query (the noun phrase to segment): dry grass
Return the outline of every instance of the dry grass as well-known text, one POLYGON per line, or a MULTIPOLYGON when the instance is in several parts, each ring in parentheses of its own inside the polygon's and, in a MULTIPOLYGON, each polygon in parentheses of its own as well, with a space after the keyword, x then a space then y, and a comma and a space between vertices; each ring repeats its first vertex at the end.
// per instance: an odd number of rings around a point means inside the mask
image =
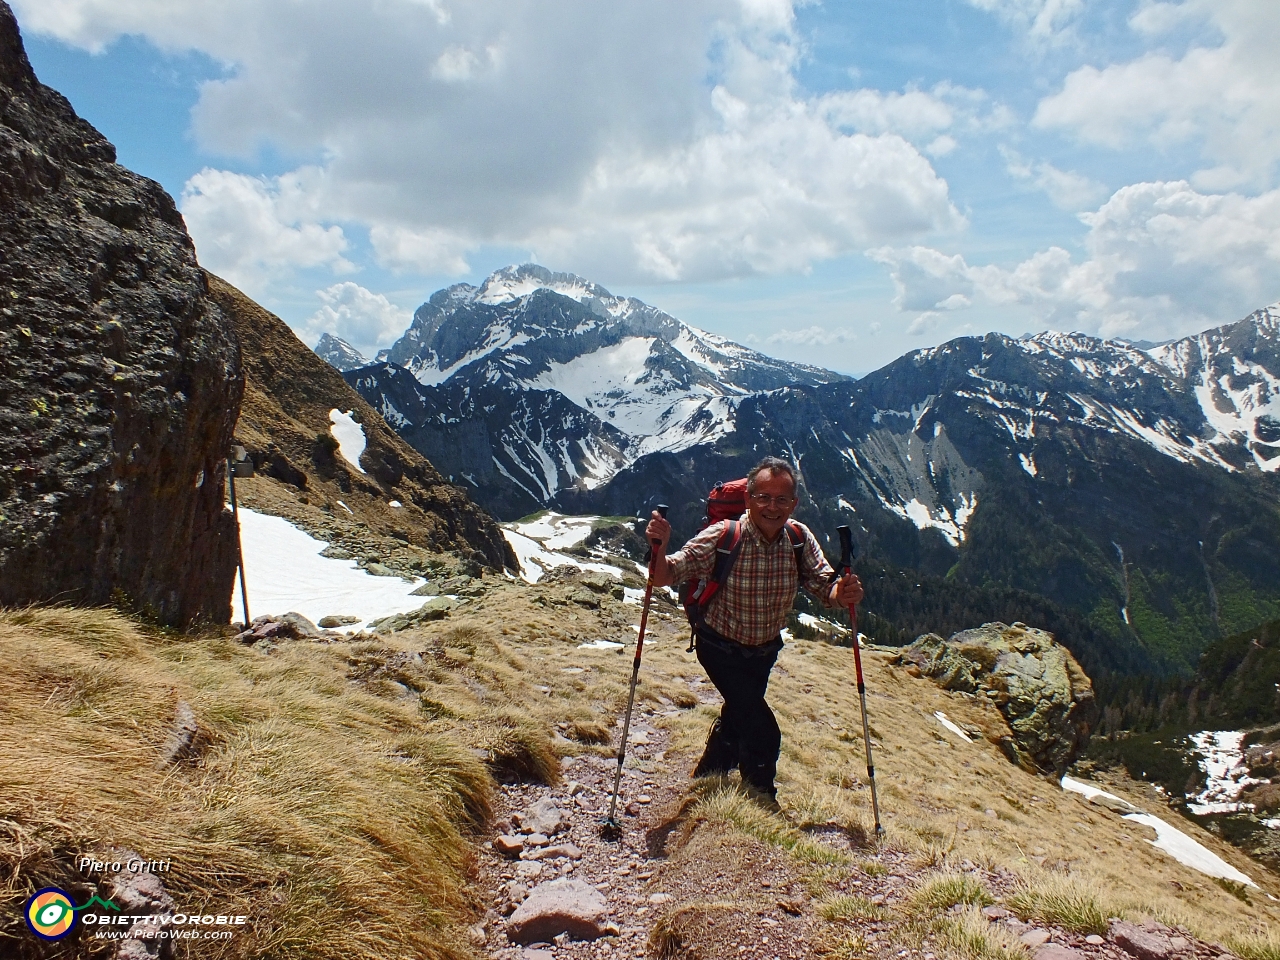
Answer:
MULTIPOLYGON (((1080 891, 1105 891, 1104 916, 1154 917, 1183 924, 1203 939, 1220 942, 1244 929, 1256 947, 1240 947, 1266 957, 1268 930, 1280 924, 1280 911, 1263 895, 1253 895, 1247 905, 1207 877, 1181 865, 1146 842, 1155 833, 1061 790, 1054 781, 1029 774, 1007 762, 990 739, 967 744, 944 729, 932 715, 941 710, 957 723, 996 736, 1004 729, 1003 720, 983 701, 951 694, 888 664, 888 653, 873 649, 863 655, 881 816, 886 832, 879 848, 908 852, 919 869, 948 871, 966 859, 986 869, 1005 868, 1024 878, 1020 902, 1026 914, 1079 929, 1095 929, 1097 912, 1080 891), (1060 865, 1056 871, 1040 869, 1041 862, 1060 865)), ((872 836, 871 807, 851 651, 815 642, 796 641, 785 647, 771 681, 769 698, 784 734, 779 770, 779 800, 795 826, 834 824, 853 834, 872 836)), ((1180 821, 1177 826, 1252 876, 1266 891, 1280 897, 1280 884, 1260 866, 1193 825, 1180 821)), ((952 922, 955 949, 966 955, 1024 955, 1003 942, 974 940, 987 925, 952 922)), ((676 718, 675 743, 693 757, 697 753, 715 710, 705 706, 676 718)), ((770 830, 748 824, 752 834, 767 839, 770 830)), ((1148 799, 1134 797, 1135 801, 1159 814, 1148 799)))
POLYGON ((990 922, 974 907, 939 919, 932 925, 932 930, 942 946, 955 954, 968 960, 1028 960, 1030 953, 1011 930, 990 922))
POLYGON ((1024 919, 1034 919, 1082 934, 1105 934, 1108 927, 1108 917, 1120 914, 1118 906, 1103 904, 1095 887, 1076 876, 1046 876, 1034 882, 1028 882, 1008 899, 1008 906, 1024 919))
MULTIPOLYGON (((467 889, 475 833, 488 821, 495 776, 555 782, 564 752, 612 752, 610 730, 625 703, 630 657, 577 649, 578 642, 603 635, 593 614, 534 603, 532 591, 496 582, 494 603, 474 604, 457 617, 387 638, 326 644, 286 643, 268 655, 215 635, 192 636, 152 632, 109 611, 58 609, 0 611, 0 651, 9 665, 0 682, 0 903, 0 955, 20 957, 34 947, 18 909, 29 893, 46 885, 60 885, 87 899, 94 891, 73 867, 74 857, 110 844, 132 848, 145 858, 173 860, 165 885, 177 900, 252 918, 231 941, 201 943, 206 957, 367 958, 408 955, 437 960, 472 956, 459 926, 474 919, 474 898, 467 889), (181 700, 191 704, 201 728, 202 753, 196 760, 162 768, 158 756, 181 700), (553 734, 576 725, 598 743, 586 747, 553 734)), ((690 691, 687 682, 646 668, 636 700, 641 710, 690 691)), ((72 945, 89 957, 94 943, 72 945)))
MULTIPOLYGON (((208 956, 381 957, 409 952, 442 960, 465 956, 451 928, 469 911, 463 880, 470 855, 466 832, 483 824, 489 813, 491 778, 481 762, 453 738, 431 729, 412 702, 382 698, 349 681, 341 649, 293 644, 268 657, 216 637, 195 638, 144 633, 129 621, 106 611, 52 609, 0 613, 0 646, 10 667, 0 677, 0 700, 6 707, 0 729, 5 804, 0 832, 0 899, 19 902, 44 883, 87 889, 72 863, 76 855, 113 844, 174 863, 165 885, 177 901, 251 917, 251 927, 228 942, 211 942, 208 956), (199 762, 162 767, 158 756, 180 700, 192 705, 207 741, 199 762)), ((18 957, 31 941, 6 911, 2 937, 18 957)))
POLYGON ((887 912, 867 898, 859 895, 842 894, 827 898, 817 905, 817 914, 828 921, 848 920, 881 920, 887 912))
MULTIPOLYGON (((573 586, 531 588, 491 581, 489 595, 437 623, 371 642, 283 645, 271 656, 214 637, 158 636, 106 612, 53 610, 0 613, 0 646, 10 666, 0 680, 0 796, 0 898, 14 898, 44 883, 69 883, 71 857, 98 844, 115 843, 174 861, 171 890, 253 916, 252 928, 206 956, 458 958, 469 955, 457 927, 471 916, 464 886, 472 833, 487 818, 494 774, 554 781, 565 753, 611 754, 630 675, 631 651, 581 650, 592 639, 633 640, 639 608, 604 601, 597 612, 566 602, 573 586), (201 760, 161 770, 156 758, 180 699, 192 704, 208 738, 201 760)), ((856 951, 865 904, 835 896, 841 876, 879 877, 886 850, 933 874, 904 913, 883 916, 909 940, 917 926, 950 954, 977 960, 1024 960, 1026 952, 973 910, 938 915, 941 903, 979 904, 992 892, 966 888, 959 863, 1013 870, 1024 881, 1010 905, 1045 922, 1095 930, 1098 913, 1180 922, 1204 939, 1229 943, 1244 960, 1280 960, 1272 930, 1280 916, 1264 895, 1245 902, 1148 845, 1147 831, 1010 765, 991 742, 963 743, 935 722, 936 709, 968 728, 1000 730, 990 707, 910 678, 873 649, 864 656, 884 838, 874 838, 850 651, 798 640, 783 651, 769 695, 784 734, 778 782, 785 818, 770 812, 727 779, 692 784, 696 818, 788 851, 800 862, 840 942, 856 951), (853 847, 842 853, 806 834, 807 826, 841 830, 853 847)), ((697 700, 702 669, 684 649, 688 637, 678 611, 654 604, 636 709, 672 732, 667 761, 629 759, 641 772, 679 776, 696 758, 717 709, 697 700)), ((1271 876, 1207 835, 1180 825, 1275 893, 1271 876)), ((13 916, 0 918, 0 954, 12 945, 13 916)), ((704 904, 712 917, 729 907, 704 904)))
POLYGON ((995 899, 991 892, 982 881, 969 874, 944 872, 927 877, 913 892, 912 903, 916 910, 931 913, 940 912, 958 904, 971 905, 980 907, 993 904, 995 899))
POLYGON ((1280 930, 1269 928, 1247 933, 1239 932, 1227 935, 1222 942, 1237 956, 1245 960, 1280 960, 1280 930))
POLYGON ((835 849, 814 841, 762 806, 757 798, 723 779, 708 778, 695 785, 694 790, 703 794, 692 812, 693 816, 712 822, 724 823, 765 843, 787 850, 799 861, 817 865, 848 864, 851 858, 835 849))
POLYGON ((657 918, 648 938, 649 953, 659 960, 686 960, 695 949, 693 945, 706 936, 705 928, 719 918, 732 917, 739 909, 735 904, 724 902, 709 902, 705 903, 691 903, 657 918))

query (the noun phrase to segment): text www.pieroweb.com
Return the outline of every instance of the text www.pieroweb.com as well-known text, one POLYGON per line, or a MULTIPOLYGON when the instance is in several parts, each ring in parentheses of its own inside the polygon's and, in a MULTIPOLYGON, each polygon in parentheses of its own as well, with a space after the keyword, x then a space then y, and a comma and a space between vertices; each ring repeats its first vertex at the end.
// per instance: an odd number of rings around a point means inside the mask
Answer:
POLYGON ((191 939, 224 940, 231 939, 234 934, 232 930, 220 930, 208 931, 192 929, 180 929, 151 931, 145 934, 132 933, 126 930, 98 929, 94 935, 94 939, 111 940, 138 939, 149 940, 176 940, 191 939))
POLYGON ((225 940, 233 937, 236 928, 246 924, 248 917, 241 915, 228 915, 176 914, 132 916, 128 915, 111 916, 91 913, 82 918, 85 925, 98 928, 93 933, 94 939, 113 940, 133 939, 150 940, 225 940), (135 922, 143 924, 140 929, 135 922))

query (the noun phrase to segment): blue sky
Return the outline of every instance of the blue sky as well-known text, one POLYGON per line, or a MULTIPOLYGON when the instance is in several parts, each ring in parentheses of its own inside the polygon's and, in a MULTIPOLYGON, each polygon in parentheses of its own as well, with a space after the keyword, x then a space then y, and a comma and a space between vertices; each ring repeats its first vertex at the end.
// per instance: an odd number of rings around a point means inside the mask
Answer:
POLYGON ((784 0, 621 0, 595 5, 567 0, 381 0, 224 0, 12 0, 35 70, 117 145, 121 163, 158 180, 179 200, 203 263, 278 313, 310 344, 328 329, 370 354, 402 333, 413 309, 435 290, 530 258, 648 301, 687 321, 776 355, 857 373, 958 335, 1062 329, 1158 341, 1233 320, 1280 298, 1280 5, 1270 0, 916 0, 795 3, 784 0))

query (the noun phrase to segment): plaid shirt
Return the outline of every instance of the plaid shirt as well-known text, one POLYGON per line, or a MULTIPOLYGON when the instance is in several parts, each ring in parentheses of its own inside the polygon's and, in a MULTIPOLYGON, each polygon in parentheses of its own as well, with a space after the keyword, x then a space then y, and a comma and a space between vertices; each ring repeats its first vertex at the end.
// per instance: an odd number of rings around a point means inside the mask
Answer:
MULTIPOLYGON (((783 530, 776 541, 768 543, 746 514, 741 521, 742 538, 740 551, 733 568, 707 610, 703 623, 721 635, 749 646, 763 645, 778 636, 794 603, 796 592, 801 584, 827 606, 832 570, 814 536, 804 524, 796 524, 804 535, 804 543, 795 559, 790 538, 783 530)), ((705 579, 711 577, 715 564, 716 546, 729 521, 720 521, 707 527, 670 556, 675 583, 693 578, 705 579)))

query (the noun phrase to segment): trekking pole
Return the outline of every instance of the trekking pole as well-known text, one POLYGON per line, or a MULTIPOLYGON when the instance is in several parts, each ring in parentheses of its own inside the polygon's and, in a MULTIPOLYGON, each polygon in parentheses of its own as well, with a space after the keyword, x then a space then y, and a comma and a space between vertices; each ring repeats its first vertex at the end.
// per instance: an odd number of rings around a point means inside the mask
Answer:
MULTIPOLYGON (((651 546, 648 575, 633 665, 628 702, 625 715, 609 812, 601 828, 601 836, 607 840, 618 840, 621 835, 621 825, 616 818, 616 806, 625 757, 629 728, 641 661, 644 640, 653 589, 655 565, 660 541, 653 540, 651 546)), ((666 504, 659 504, 656 509, 664 519, 669 509, 666 504)))
MULTIPOLYGON (((852 630, 858 693, 859 691, 866 757, 867 771, 869 780, 876 836, 884 833, 880 820, 866 702, 866 689, 860 655, 860 647, 857 624, 856 606, 852 604, 847 608, 852 630)), ((833 576, 833 583, 846 573, 852 572, 852 565, 855 555, 850 528, 846 524, 836 528, 840 538, 842 556, 833 576)))
POLYGON ((237 533, 237 556, 242 602, 244 613, 244 624, 247 631, 250 626, 250 619, 241 535, 238 517, 238 509, 235 485, 235 466, 230 456, 227 460, 229 489, 232 507, 233 517, 237 533))

